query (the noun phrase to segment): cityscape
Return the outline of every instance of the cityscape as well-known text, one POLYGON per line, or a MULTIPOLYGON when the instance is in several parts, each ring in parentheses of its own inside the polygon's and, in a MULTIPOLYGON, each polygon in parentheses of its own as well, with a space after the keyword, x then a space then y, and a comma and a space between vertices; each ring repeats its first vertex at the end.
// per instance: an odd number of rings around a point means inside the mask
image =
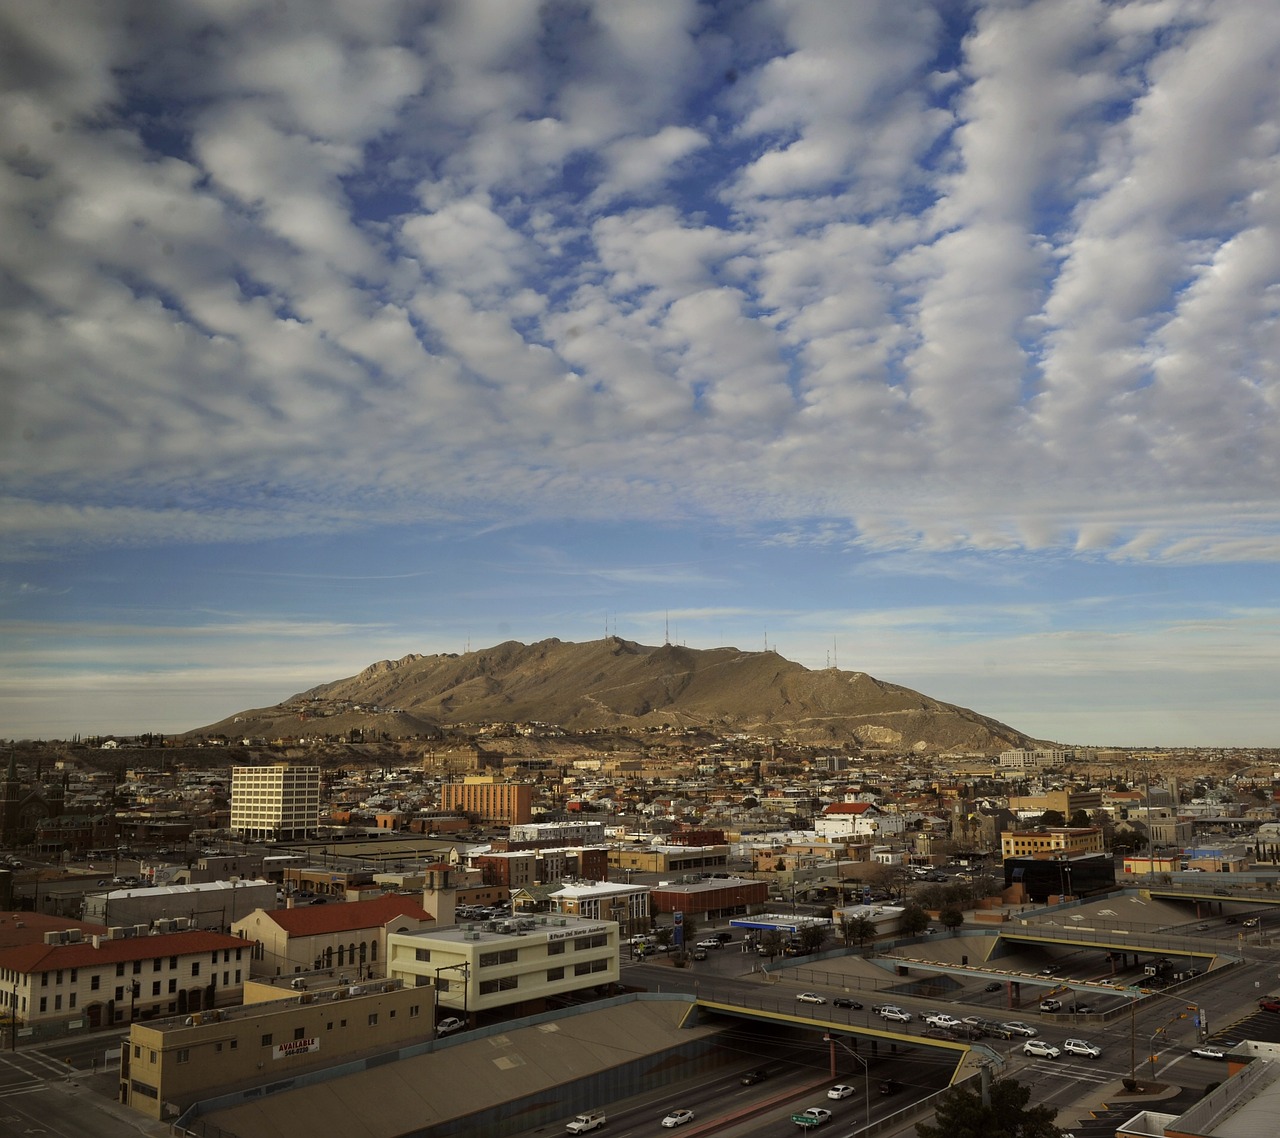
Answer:
POLYGON ((1033 1079, 1048 1122, 1066 1133, 1125 1134, 1158 1107, 1174 1130, 1210 1110, 1241 1121, 1212 1091, 1226 1075, 1247 1081, 1252 1111, 1280 1093, 1280 1072, 1268 1076, 1280 1038, 1280 998, 1255 990, 1271 953, 1280 872, 1280 753, 1262 751, 1102 752, 1056 748, 983 754, 846 753, 701 731, 575 734, 550 723, 485 724, 444 741, 348 742, 304 756, 281 744, 154 737, 13 745, 0 789, 0 1010, 11 1057, 57 1057, 77 1091, 66 1118, 112 1104, 103 1124, 157 1133, 268 1135, 292 1118, 336 1127, 341 1104, 378 1098, 378 1134, 512 1134, 689 1124, 689 1132, 763 1134, 780 1117, 798 1128, 837 1122, 862 1132, 911 1133, 948 1111, 948 1087, 989 1079, 1033 1079), (402 1066, 404 1094, 375 1089, 402 1066), (495 1055, 519 1074, 492 1078, 495 1055))

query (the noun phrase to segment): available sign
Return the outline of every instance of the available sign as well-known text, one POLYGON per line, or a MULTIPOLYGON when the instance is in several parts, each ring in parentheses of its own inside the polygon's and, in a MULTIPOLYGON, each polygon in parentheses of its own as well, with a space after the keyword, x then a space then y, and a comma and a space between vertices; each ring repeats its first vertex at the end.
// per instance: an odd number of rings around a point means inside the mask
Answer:
POLYGON ((314 1037, 284 1042, 273 1047, 273 1059, 283 1059, 304 1053, 318 1051, 320 1047, 318 1038, 314 1037))

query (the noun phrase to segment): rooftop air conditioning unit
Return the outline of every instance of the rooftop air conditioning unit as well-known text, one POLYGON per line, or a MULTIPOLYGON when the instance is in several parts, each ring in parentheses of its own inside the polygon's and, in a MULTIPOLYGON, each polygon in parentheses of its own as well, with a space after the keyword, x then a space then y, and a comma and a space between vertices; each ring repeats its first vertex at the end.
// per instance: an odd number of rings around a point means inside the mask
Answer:
POLYGON ((79 929, 71 929, 67 931, 67 939, 69 943, 80 943, 83 939, 83 932, 79 929))
POLYGON ((465 939, 476 941, 481 940, 481 934, 478 932, 469 932, 465 934, 465 939))

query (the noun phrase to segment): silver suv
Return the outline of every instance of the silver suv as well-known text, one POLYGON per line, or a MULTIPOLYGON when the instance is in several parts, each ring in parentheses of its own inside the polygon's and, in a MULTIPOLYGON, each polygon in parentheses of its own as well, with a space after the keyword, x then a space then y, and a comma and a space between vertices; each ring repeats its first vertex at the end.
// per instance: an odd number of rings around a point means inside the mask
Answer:
POLYGON ((1061 1048, 1069 1054, 1095 1059, 1101 1058, 1102 1048, 1085 1040, 1077 1039, 1066 1039, 1061 1048))

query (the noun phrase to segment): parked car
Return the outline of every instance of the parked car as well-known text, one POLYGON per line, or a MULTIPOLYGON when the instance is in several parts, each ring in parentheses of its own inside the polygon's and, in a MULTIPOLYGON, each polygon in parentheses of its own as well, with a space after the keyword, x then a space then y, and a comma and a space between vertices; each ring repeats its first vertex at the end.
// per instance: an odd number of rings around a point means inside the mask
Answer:
POLYGON ((663 1118, 661 1125, 666 1128, 673 1128, 684 1124, 693 1120, 694 1116, 694 1111, 687 1109, 678 1109, 671 1112, 663 1118))
POLYGON ((1260 1010, 1275 1012, 1280 1012, 1280 998, 1270 996, 1259 999, 1259 1006, 1260 1010))
POLYGON ((829 1099, 842 1099, 850 1097, 857 1093, 853 1086, 845 1084, 837 1084, 830 1089, 827 1094, 829 1099))
POLYGON ((444 1035, 461 1029, 465 1027, 465 1021, 459 1018, 453 1017, 448 1017, 437 1022, 436 1031, 437 1035, 444 1035))
POLYGON ((857 1010, 864 1008, 862 1003, 852 999, 844 997, 837 997, 832 1000, 833 1007, 857 1010))
POLYGON ((1000 1025, 1006 1030, 1015 1035, 1026 1037, 1034 1037, 1038 1035, 1037 1029, 1021 1021, 1005 1021, 1000 1025))
POLYGON ((827 1002, 824 996, 810 992, 803 992, 796 995, 795 1000, 801 1003, 821 1005, 827 1002))
POLYGON ((1027 1056, 1039 1057, 1056 1058, 1060 1056, 1061 1052, 1059 1048, 1045 1041, 1034 1039, 1028 1039, 1023 1046, 1023 1054, 1027 1056))
POLYGON ((741 1078, 740 1083, 744 1086, 750 1086, 758 1084, 768 1078, 768 1071, 765 1069, 758 1069, 748 1073, 741 1078))
POLYGON ((1068 1038, 1062 1045, 1062 1049, 1069 1054, 1095 1059, 1101 1058, 1102 1051, 1100 1047, 1085 1040, 1068 1038))
POLYGON ((1191 1048, 1191 1054, 1205 1059, 1218 1060, 1226 1059, 1226 1054, 1225 1050, 1213 1046, 1204 1045, 1191 1048))

